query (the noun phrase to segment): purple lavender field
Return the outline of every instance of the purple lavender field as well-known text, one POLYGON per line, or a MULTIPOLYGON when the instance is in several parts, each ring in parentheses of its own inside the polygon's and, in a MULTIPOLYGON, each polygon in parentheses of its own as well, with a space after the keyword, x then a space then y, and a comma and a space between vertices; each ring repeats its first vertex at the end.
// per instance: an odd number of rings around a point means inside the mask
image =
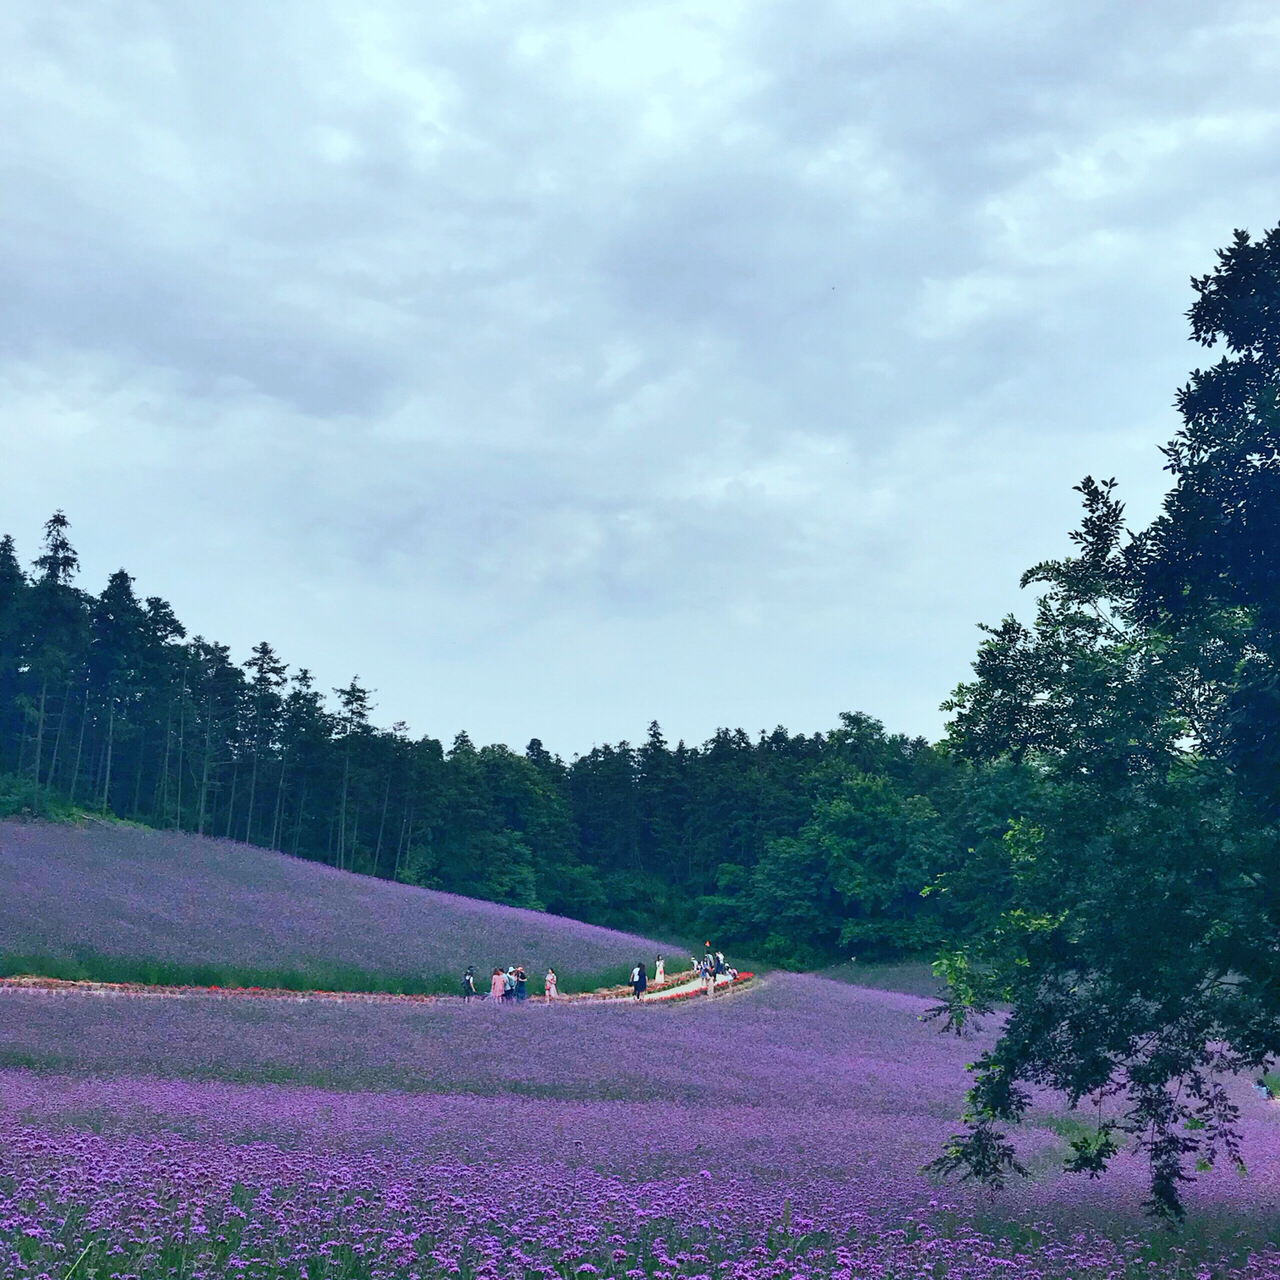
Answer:
MULTIPOLYGON (((668 1007, 588 1003, 510 1007, 448 1001, 415 1005, 149 998, 32 991, 0 993, 0 1275, 31 1280, 129 1279, 500 1280, 829 1280, 959 1278, 1256 1277, 1280 1275, 1280 1256, 1265 1241, 1280 1200, 1280 1110, 1240 1087, 1248 1178, 1213 1170, 1188 1195, 1194 1227, 1175 1235, 1140 1218, 1146 1170, 1126 1160, 1095 1184, 1058 1173, 1073 1119, 1047 1097, 1019 1141, 1032 1177, 993 1201, 952 1185, 935 1187, 918 1172, 957 1125, 966 1072, 983 1041, 948 1038, 920 1020, 929 1000, 810 976, 775 974, 734 995, 668 1007)), ((83 930, 127 951, 143 940, 180 960, 187 927, 194 946, 236 958, 232 936, 266 955, 260 922, 279 912, 294 957, 343 934, 363 966, 385 955, 343 919, 341 900, 312 869, 211 842, 95 843, 97 834, 5 829, 4 874, 36 881, 40 911, 54 911, 72 873, 109 882, 68 891, 64 919, 23 925, 70 946, 83 930), (222 933, 200 926, 197 890, 220 877, 233 885, 222 933), (136 904, 151 848, 170 877, 154 915, 136 904), (328 906, 317 926, 285 901, 294 883, 328 906), (192 853, 190 879, 172 870, 186 845, 192 853)), ((374 884, 393 892, 356 908, 364 929, 383 903, 408 903, 387 921, 391 936, 412 944, 412 921, 443 920, 440 936, 416 940, 424 965, 478 920, 495 946, 534 945, 521 929, 566 922, 374 884)), ((567 926, 588 956, 605 955, 616 934, 567 926)), ((7 901, 3 928, 23 914, 7 901)))
MULTIPOLYGON (((928 1001, 801 976, 776 975, 735 997, 672 1008, 614 1005, 509 1008, 446 1003, 415 1008, 263 1003, 247 1018, 242 1006, 214 999, 152 1000, 16 992, 0 997, 3 1060, 34 1064, 0 1071, 0 1273, 21 1277, 60 1276, 84 1253, 79 1272, 89 1276, 566 1278, 789 1277, 1124 1277, 1280 1274, 1280 1255, 1242 1252, 1206 1269, 1204 1245, 1157 1233, 1137 1216, 1144 1170, 1125 1164, 1096 1185, 1056 1174, 1063 1118, 1047 1104, 1021 1143, 1035 1177, 995 1203, 928 1183, 917 1171, 954 1127, 966 1062, 978 1046, 942 1036, 918 1020, 928 1001)), ((1201 1179, 1190 1200, 1203 1221, 1254 1218, 1280 1201, 1280 1114, 1244 1093, 1248 1180, 1216 1172, 1201 1179)))
MULTIPOLYGON (((157 964, 177 970, 312 976, 316 982, 408 976, 447 980, 451 992, 462 969, 473 963, 481 975, 496 963, 522 962, 536 971, 550 962, 565 980, 579 974, 586 982, 664 950, 664 944, 563 918, 360 876, 236 843, 103 823, 88 826, 0 823, 0 954, 70 960, 81 957, 157 964)), ((666 943, 666 954, 679 954, 680 948, 666 943)))

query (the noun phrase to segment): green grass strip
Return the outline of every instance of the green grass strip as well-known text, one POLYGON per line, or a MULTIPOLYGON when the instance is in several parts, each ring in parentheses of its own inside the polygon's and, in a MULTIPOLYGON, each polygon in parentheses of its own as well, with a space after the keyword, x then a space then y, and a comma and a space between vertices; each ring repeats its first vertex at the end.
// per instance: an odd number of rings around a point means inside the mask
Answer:
MULTIPOLYGON (((62 980, 166 986, 275 989, 293 991, 317 990, 356 993, 383 993, 403 995, 458 995, 460 990, 460 976, 386 973, 346 966, 312 965, 282 969, 244 967, 216 964, 191 964, 140 957, 115 956, 80 950, 73 955, 0 953, 0 977, 31 976, 62 980)), ((576 994, 624 984, 631 968, 625 963, 592 974, 559 973, 558 989, 564 994, 576 994)), ((542 974, 529 974, 529 995, 542 994, 542 974)), ((488 989, 487 974, 477 974, 477 988, 488 989)))

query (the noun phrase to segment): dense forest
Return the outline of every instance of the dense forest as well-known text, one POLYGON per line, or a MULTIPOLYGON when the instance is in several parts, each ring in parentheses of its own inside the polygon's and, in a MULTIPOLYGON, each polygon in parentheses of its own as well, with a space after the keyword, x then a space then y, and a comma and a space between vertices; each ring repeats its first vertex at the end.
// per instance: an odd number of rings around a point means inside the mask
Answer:
POLYGON ((783 964, 812 965, 858 953, 879 956, 934 948, 941 939, 944 900, 921 898, 921 890, 983 834, 1003 827, 974 794, 972 771, 926 741, 891 735, 867 716, 845 714, 831 732, 809 736, 722 730, 701 746, 670 745, 654 723, 644 743, 599 746, 567 763, 532 740, 521 753, 500 744, 476 746, 464 732, 450 744, 375 725, 370 691, 353 678, 343 689, 320 690, 305 666, 292 669, 265 640, 240 662, 220 643, 189 635, 162 597, 140 598, 129 574, 120 569, 97 595, 80 588, 68 519, 59 511, 47 521, 39 554, 25 567, 10 535, 0 541, 0 756, 9 811, 51 812, 61 804, 172 829, 248 842, 354 871, 653 933, 714 936, 721 945, 783 964))

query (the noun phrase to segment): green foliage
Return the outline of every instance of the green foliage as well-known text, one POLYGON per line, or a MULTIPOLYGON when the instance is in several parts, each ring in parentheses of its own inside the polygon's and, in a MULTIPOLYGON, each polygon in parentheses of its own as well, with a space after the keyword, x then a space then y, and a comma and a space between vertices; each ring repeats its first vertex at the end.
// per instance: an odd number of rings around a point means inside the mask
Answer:
POLYGON ((832 732, 810 736, 721 730, 700 747, 670 746, 655 723, 642 746, 604 744, 566 764, 534 739, 522 753, 498 743, 478 747, 462 732, 448 748, 430 736, 414 740, 402 724, 377 728, 373 693, 354 678, 327 703, 304 667, 293 672, 265 640, 237 665, 226 646, 188 635, 165 600, 137 595, 132 578, 121 569, 95 597, 74 586, 77 561, 64 515, 51 519, 32 576, 22 570, 11 538, 0 539, 0 765, 11 778, 0 786, 0 813, 62 818, 83 812, 260 845, 356 872, 657 935, 714 938, 717 946, 797 966, 828 965, 854 947, 869 955, 912 954, 936 942, 950 906, 943 892, 926 901, 920 891, 965 860, 944 813, 961 816, 960 842, 973 840, 955 784, 967 767, 920 742, 889 734, 871 717, 846 713, 832 732))
POLYGON ((1012 1144, 985 1117, 976 1121, 967 1132, 951 1137, 944 1146, 943 1154, 927 1166, 925 1172, 939 1179, 958 1174, 962 1180, 975 1179, 993 1190, 1003 1190, 1011 1174, 1026 1176, 1027 1171, 1018 1161, 1012 1144))
POLYGON ((1023 579, 1044 587, 1031 627, 1010 618, 988 632, 968 683, 950 701, 950 748, 975 764, 980 779, 1022 778, 999 844, 987 832, 967 866, 938 880, 957 902, 971 904, 972 932, 944 962, 951 993, 942 1012, 955 1029, 1001 1000, 1012 1007, 999 1041, 977 1062, 969 1137, 953 1142, 948 1166, 1002 1179, 998 1122, 1020 1120, 1027 1103, 1021 1081, 1062 1090, 1072 1105, 1087 1097, 1122 1099, 1121 1117, 1074 1146, 1067 1167, 1096 1176, 1126 1135, 1150 1158, 1152 1211, 1176 1219, 1183 1214, 1179 1185, 1220 1157, 1239 1163, 1234 1107, 1221 1084, 1224 1071, 1257 1070, 1280 1051, 1280 888, 1276 860, 1280 744, 1274 713, 1280 658, 1280 323, 1280 228, 1256 243, 1240 232, 1214 273, 1194 282, 1193 336, 1207 345, 1221 339, 1229 353, 1208 372, 1197 371, 1178 398, 1185 425, 1165 451, 1176 483, 1151 527, 1128 538, 1113 482, 1082 481, 1084 516, 1072 558, 1037 565, 1023 579))
POLYGON ((1064 1168, 1069 1172, 1084 1173, 1093 1178, 1100 1176, 1113 1156, 1119 1151, 1120 1147, 1114 1136, 1116 1126, 1111 1123, 1105 1123, 1096 1130, 1083 1132, 1072 1139, 1070 1146, 1070 1153, 1064 1162, 1064 1168))
POLYGON ((749 879, 753 917, 767 932, 762 950, 767 957, 799 967, 812 966, 848 948, 870 955, 916 953, 938 941, 926 904, 921 904, 921 891, 937 872, 940 837, 936 813, 926 798, 902 795, 888 778, 850 771, 826 798, 820 798, 798 836, 771 839, 749 879))
POLYGON ((65 801, 62 797, 46 788, 38 788, 31 779, 12 774, 0 774, 0 818, 41 819, 53 821, 73 821, 84 816, 84 810, 65 801))

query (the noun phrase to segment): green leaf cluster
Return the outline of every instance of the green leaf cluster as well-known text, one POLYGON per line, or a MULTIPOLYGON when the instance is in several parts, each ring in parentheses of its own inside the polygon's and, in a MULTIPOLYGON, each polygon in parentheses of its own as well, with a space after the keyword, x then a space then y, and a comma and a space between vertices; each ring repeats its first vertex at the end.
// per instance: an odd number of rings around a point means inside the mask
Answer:
POLYGON ((1280 808, 1280 387, 1280 233, 1279 228, 1255 242, 1239 231, 1214 272, 1193 282, 1192 337, 1226 351, 1212 369, 1196 371, 1178 396, 1184 426, 1164 451, 1175 482, 1156 521, 1129 532, 1113 481, 1079 484, 1084 511, 1072 556, 1034 566, 1023 578, 1043 591, 1030 626, 1010 616, 987 634, 974 665, 975 677, 951 698, 950 747, 990 778, 1018 770, 1027 786, 998 849, 989 848, 984 900, 989 922, 944 963, 952 991, 943 1014, 957 1030, 999 1001, 1011 1008, 999 1041, 976 1065, 970 1138, 957 1140, 953 1156, 976 1173, 997 1147, 995 1125, 1026 1113, 1029 1083, 1063 1091, 1073 1106, 1089 1098, 1109 1110, 1094 1136, 1073 1146, 1067 1167, 1096 1175, 1124 1135, 1150 1158, 1152 1210, 1173 1217, 1182 1214, 1181 1183, 1220 1158, 1239 1162, 1236 1111, 1223 1085, 1226 1072, 1261 1070, 1280 1049, 1280 875, 1276 823, 1280 808))

